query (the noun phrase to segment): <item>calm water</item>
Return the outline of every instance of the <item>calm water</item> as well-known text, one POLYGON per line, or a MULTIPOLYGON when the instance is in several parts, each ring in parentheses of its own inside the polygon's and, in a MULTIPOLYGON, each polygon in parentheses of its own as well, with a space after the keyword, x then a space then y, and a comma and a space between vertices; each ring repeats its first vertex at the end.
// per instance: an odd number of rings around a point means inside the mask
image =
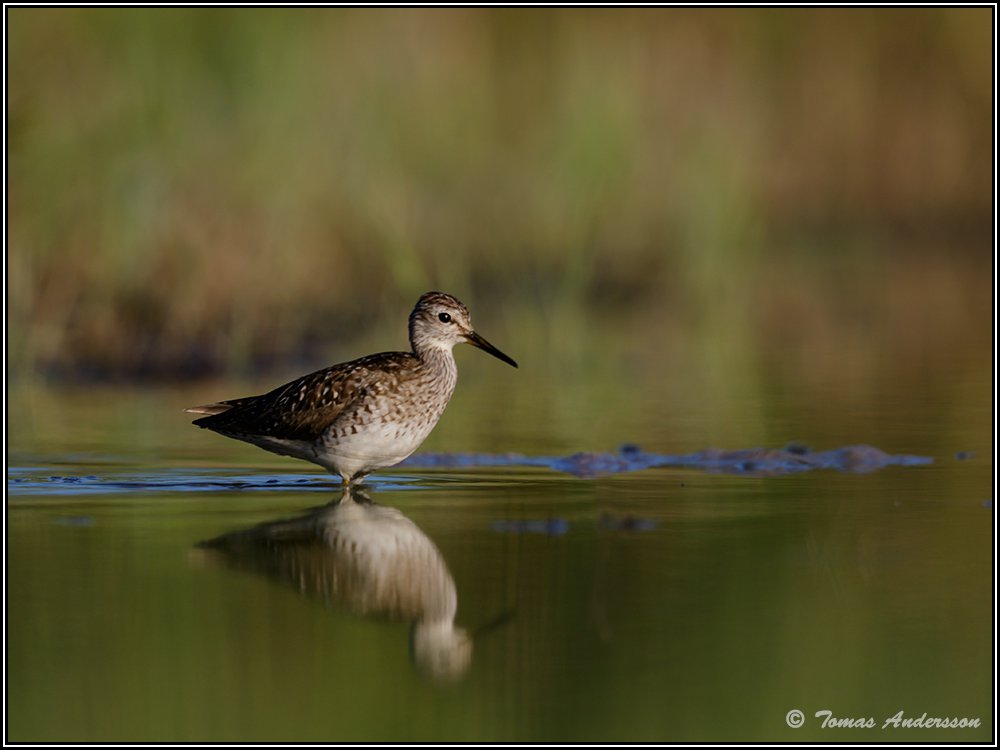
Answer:
POLYGON ((14 390, 11 395, 7 517, 8 735, 9 741, 676 740, 984 741, 993 737, 993 455, 988 358, 953 359, 921 377, 868 379, 839 373, 809 390, 781 387, 716 392, 696 378, 662 394, 653 365, 623 387, 616 371, 569 384, 547 371, 499 372, 462 351, 463 383, 426 450, 559 455, 634 442, 663 453, 807 442, 816 449, 859 443, 935 459, 929 466, 888 468, 868 474, 816 471, 784 476, 741 476, 662 468, 585 479, 541 468, 396 469, 375 475, 364 498, 344 500, 334 482, 304 465, 192 428, 179 410, 189 404, 244 393, 230 384, 123 392, 14 390), (881 728, 901 710, 905 717, 979 718, 979 729, 881 728), (838 719, 874 719, 875 729, 820 726, 823 709, 838 719), (785 718, 797 708, 805 725, 792 729, 785 718))

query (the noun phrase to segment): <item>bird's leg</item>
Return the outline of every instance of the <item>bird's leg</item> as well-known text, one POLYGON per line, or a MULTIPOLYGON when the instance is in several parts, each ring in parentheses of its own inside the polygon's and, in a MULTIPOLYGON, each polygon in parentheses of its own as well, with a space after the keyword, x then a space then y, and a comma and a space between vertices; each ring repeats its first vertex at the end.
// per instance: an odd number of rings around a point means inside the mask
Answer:
POLYGON ((358 485, 363 484, 364 479, 367 475, 367 472, 361 471, 357 472, 348 479, 348 483, 358 485))

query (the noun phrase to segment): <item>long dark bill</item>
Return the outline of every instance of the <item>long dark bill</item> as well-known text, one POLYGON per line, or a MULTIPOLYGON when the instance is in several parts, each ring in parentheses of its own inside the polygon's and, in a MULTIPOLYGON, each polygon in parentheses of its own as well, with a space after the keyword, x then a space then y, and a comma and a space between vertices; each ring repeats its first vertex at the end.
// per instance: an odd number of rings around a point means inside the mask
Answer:
POLYGON ((473 332, 466 335, 466 338, 469 343, 477 347, 516 368, 518 367, 517 363, 511 358, 495 347, 477 333, 473 332))

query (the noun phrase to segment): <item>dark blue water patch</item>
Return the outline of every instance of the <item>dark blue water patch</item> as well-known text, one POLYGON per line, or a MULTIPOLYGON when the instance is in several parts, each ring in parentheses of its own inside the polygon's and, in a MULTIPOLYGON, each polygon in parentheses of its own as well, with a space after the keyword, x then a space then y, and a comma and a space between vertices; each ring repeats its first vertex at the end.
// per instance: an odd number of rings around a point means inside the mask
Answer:
POLYGON ((627 444, 616 453, 582 452, 562 457, 528 456, 514 453, 496 454, 468 453, 425 453, 412 456, 399 465, 414 468, 458 468, 512 466, 543 467, 580 477, 591 477, 629 472, 658 467, 692 468, 714 473, 756 476, 773 476, 821 469, 852 473, 868 473, 892 466, 923 466, 933 463, 934 458, 914 455, 892 455, 870 445, 858 445, 816 452, 801 444, 792 444, 781 449, 756 448, 739 450, 706 449, 692 454, 672 455, 647 452, 633 444, 627 444))
POLYGON ((542 534, 552 536, 560 536, 566 534, 569 530, 569 522, 560 518, 549 518, 545 519, 503 519, 494 521, 491 525, 492 531, 503 533, 526 534, 542 534))
POLYGON ((8 492, 13 495, 63 495, 104 494, 111 492, 212 492, 263 489, 268 490, 313 490, 328 492, 336 490, 339 486, 337 480, 321 475, 229 475, 207 474, 202 470, 176 469, 141 472, 117 473, 105 476, 93 475, 57 475, 48 473, 51 469, 32 467, 11 467, 8 471, 8 492))
MULTIPOLYGON (((552 536, 563 536, 571 530, 571 523, 566 519, 555 517, 538 519, 500 519, 493 521, 490 525, 491 530, 498 533, 519 534, 536 534, 552 536)), ((620 515, 604 512, 597 520, 597 529, 602 532, 627 533, 640 533, 654 530, 657 526, 656 521, 650 518, 628 515, 620 515)))
MULTIPOLYGON (((933 458, 911 455, 892 455, 872 446, 860 445, 815 452, 805 446, 794 444, 782 449, 759 448, 730 451, 708 449, 691 454, 673 455, 648 452, 633 444, 623 446, 617 453, 580 452, 567 456, 529 456, 517 453, 424 453, 415 455, 398 465, 407 468, 467 469, 497 467, 526 467, 543 468, 582 478, 611 475, 660 467, 699 469, 706 472, 760 477, 782 475, 815 470, 832 470, 851 473, 869 473, 890 466, 923 466, 933 463, 933 458)), ((13 495, 102 494, 115 491, 128 492, 316 491, 326 493, 340 490, 340 479, 324 474, 230 474, 183 468, 92 474, 93 466, 85 467, 86 474, 53 474, 51 467, 26 466, 8 468, 8 492, 13 495)), ((420 486, 420 477, 386 474, 367 479, 370 486, 386 490, 412 489, 420 486)))
POLYGON ((640 533, 654 530, 657 526, 656 521, 650 518, 630 515, 615 515, 608 513, 603 513, 598 520, 598 528, 602 531, 632 533, 640 533))
POLYGON ((84 528, 94 526, 95 520, 93 516, 83 515, 74 515, 72 516, 59 516, 52 520, 53 525, 75 528, 84 528))
MULTIPOLYGON (((265 473, 257 475, 227 474, 199 469, 178 468, 123 472, 105 475, 73 475, 51 474, 51 467, 9 467, 8 472, 8 494, 34 496, 93 495, 113 493, 273 491, 339 493, 342 487, 339 479, 323 473, 307 474, 281 474, 265 473)), ((398 490, 410 488, 418 479, 414 477, 394 476, 369 480, 371 486, 386 490, 398 490)))

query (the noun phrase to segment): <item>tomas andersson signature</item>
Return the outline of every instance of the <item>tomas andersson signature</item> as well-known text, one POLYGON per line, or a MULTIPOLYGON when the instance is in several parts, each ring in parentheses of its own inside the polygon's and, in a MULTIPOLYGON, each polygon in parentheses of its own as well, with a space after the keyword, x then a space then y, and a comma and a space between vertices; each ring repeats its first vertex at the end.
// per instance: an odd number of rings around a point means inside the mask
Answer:
MULTIPOLYGON (((901 710, 885 719, 881 724, 881 729, 919 728, 960 729, 981 727, 980 717, 930 716, 925 712, 918 716, 907 716, 905 711, 901 710)), ((824 709, 815 712, 814 716, 821 721, 820 728, 856 728, 873 729, 880 726, 874 717, 834 717, 832 710, 824 709)), ((805 715, 797 709, 793 709, 786 714, 786 722, 789 727, 797 729, 805 724, 805 715)))

